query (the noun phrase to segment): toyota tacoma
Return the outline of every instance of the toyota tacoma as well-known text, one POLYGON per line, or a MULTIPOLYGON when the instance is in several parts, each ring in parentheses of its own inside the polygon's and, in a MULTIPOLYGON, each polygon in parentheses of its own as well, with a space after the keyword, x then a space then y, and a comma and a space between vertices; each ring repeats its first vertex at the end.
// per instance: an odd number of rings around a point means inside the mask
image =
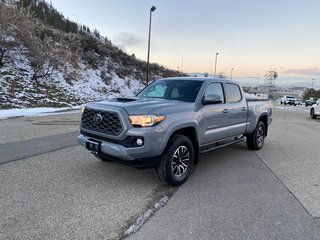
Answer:
POLYGON ((199 161, 200 154, 246 140, 248 148, 252 150, 258 150, 262 148, 269 126, 272 121, 272 103, 268 100, 246 99, 245 94, 237 82, 233 81, 210 78, 184 78, 167 78, 158 80, 145 87, 135 98, 115 98, 87 104, 83 110, 78 143, 82 145, 95 156, 104 161, 116 161, 139 168, 146 167, 154 167, 160 179, 171 185, 177 186, 185 182, 192 172, 194 167, 199 161))

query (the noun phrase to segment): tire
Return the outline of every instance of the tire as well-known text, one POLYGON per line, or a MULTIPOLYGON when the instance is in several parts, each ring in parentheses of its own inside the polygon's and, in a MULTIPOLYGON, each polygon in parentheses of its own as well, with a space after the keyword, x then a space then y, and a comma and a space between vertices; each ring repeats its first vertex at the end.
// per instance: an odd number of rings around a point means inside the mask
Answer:
POLYGON ((251 150, 257 150, 261 149, 264 143, 265 138, 266 134, 266 129, 265 125, 261 120, 257 125, 255 129, 251 134, 247 135, 247 147, 251 150))
POLYGON ((184 183, 188 178, 193 171, 194 163, 194 154, 195 154, 193 145, 190 139, 184 135, 176 134, 171 137, 168 143, 166 148, 161 157, 160 163, 157 169, 158 176, 161 181, 165 182, 170 185, 174 186, 178 186, 184 183))
POLYGON ((314 108, 311 108, 310 113, 311 118, 314 119, 316 118, 316 116, 314 112, 314 108))
POLYGON ((104 157, 100 155, 94 154, 93 154, 96 158, 102 161, 107 162, 112 162, 112 160, 104 157))

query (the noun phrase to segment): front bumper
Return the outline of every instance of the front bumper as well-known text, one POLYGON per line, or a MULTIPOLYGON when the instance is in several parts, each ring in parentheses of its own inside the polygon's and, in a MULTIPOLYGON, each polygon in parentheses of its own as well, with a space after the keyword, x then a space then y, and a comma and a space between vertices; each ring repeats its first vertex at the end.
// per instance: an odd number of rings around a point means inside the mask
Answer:
POLYGON ((103 139, 100 137, 92 135, 88 136, 84 134, 80 134, 77 140, 80 145, 86 146, 88 140, 92 140, 100 142, 100 150, 99 155, 126 161, 133 161, 141 159, 152 158, 156 157, 161 155, 163 150, 160 146, 163 146, 164 137, 165 133, 164 129, 160 126, 154 126, 156 127, 144 128, 132 128, 127 131, 126 137, 140 137, 144 139, 144 144, 140 147, 127 147, 117 143, 103 139))

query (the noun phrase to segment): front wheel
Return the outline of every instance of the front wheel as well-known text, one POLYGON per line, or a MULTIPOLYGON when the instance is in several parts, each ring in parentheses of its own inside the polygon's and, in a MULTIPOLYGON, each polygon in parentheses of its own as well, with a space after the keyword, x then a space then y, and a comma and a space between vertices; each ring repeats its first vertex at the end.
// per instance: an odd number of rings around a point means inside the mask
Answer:
POLYGON ((264 143, 265 138, 266 134, 266 129, 265 124, 261 121, 260 121, 253 132, 247 135, 247 145, 249 149, 253 150, 257 150, 261 149, 264 143))
POLYGON ((315 120, 316 116, 314 112, 314 109, 313 107, 310 111, 310 115, 313 120, 314 118, 315 120))
POLYGON ((184 135, 176 134, 171 137, 163 154, 162 154, 160 163, 157 170, 158 175, 160 180, 164 181, 170 185, 174 186, 178 186, 185 182, 192 172, 194 161, 194 150, 193 145, 190 139, 184 135))

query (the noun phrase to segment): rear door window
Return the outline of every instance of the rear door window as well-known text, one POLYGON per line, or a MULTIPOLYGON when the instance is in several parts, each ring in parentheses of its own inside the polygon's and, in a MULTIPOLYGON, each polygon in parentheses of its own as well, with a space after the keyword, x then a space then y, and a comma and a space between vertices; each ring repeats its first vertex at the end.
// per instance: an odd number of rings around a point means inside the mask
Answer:
POLYGON ((225 83, 226 91, 227 102, 232 103, 240 102, 242 100, 242 96, 241 91, 238 85, 230 83, 227 83, 226 85, 225 83))

